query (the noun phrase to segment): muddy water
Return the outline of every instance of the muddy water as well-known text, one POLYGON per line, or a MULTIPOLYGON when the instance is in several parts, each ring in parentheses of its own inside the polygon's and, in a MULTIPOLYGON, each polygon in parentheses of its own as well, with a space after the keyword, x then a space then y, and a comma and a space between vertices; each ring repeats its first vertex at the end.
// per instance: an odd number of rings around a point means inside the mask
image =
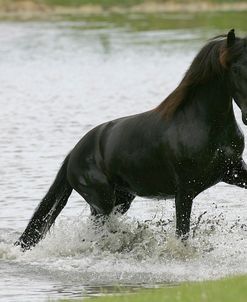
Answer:
MULTIPOLYGON (((133 32, 125 28, 116 28, 95 23, 95 28, 89 28, 87 22, 71 22, 44 23, 0 22, 0 145, 1 149, 0 168, 0 301, 43 301, 65 297, 80 297, 99 294, 102 290, 112 292, 116 290, 115 285, 124 285, 128 291, 159 284, 163 285, 188 280, 199 280, 216 278, 232 274, 247 273, 247 213, 246 192, 236 187, 220 184, 200 194, 194 202, 191 238, 186 248, 174 239, 174 201, 158 201, 136 198, 129 212, 124 217, 114 217, 100 230, 94 227, 88 216, 89 210, 87 205, 78 194, 73 193, 66 207, 48 236, 33 250, 23 254, 13 244, 25 227, 35 208, 53 180, 60 164, 73 145, 93 126, 107 120, 147 110, 157 105, 178 83, 193 57, 206 39, 220 32, 216 30, 162 30, 133 32)), ((238 109, 236 109, 237 118, 245 135, 247 130, 242 123, 238 109)))

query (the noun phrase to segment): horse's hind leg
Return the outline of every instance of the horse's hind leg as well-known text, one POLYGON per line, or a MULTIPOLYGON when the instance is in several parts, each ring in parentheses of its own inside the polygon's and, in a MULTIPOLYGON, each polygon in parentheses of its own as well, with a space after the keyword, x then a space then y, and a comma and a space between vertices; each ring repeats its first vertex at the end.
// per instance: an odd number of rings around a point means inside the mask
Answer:
POLYGON ((97 215, 108 216, 112 211, 115 205, 116 198, 114 188, 110 183, 105 175, 100 171, 90 171, 91 176, 92 177, 85 182, 79 180, 83 179, 83 174, 79 177, 75 178, 71 184, 76 191, 83 197, 90 206, 92 215, 96 216, 97 215))
POLYGON ((130 207, 131 204, 135 197, 136 196, 126 191, 121 190, 117 189, 115 192, 116 196, 116 199, 114 212, 122 214, 126 213, 130 207))

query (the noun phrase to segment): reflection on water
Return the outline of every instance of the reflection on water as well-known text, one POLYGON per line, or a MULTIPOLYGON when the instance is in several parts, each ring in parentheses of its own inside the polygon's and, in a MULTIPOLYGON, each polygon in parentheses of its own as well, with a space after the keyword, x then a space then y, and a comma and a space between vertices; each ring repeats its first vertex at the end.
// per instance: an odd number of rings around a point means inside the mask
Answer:
MULTIPOLYGON (((186 248, 174 238, 174 201, 154 201, 137 198, 127 215, 123 217, 114 217, 101 229, 96 229, 88 218, 89 210, 85 202, 75 192, 49 235, 33 250, 23 254, 12 244, 22 232, 38 203, 52 182, 61 162, 80 137, 95 125, 107 120, 147 110, 157 105, 178 83, 192 59, 205 39, 220 33, 213 29, 209 31, 198 29, 189 31, 180 29, 140 31, 131 31, 127 27, 116 28, 108 23, 74 21, 52 23, 46 22, 36 23, 0 22, 0 104, 0 143, 2 154, 0 158, 1 185, 0 198, 1 209, 0 216, 0 301, 43 301, 49 298, 76 297, 98 294, 103 288, 108 292, 115 291, 115 285, 126 286, 127 291, 159 284, 167 284, 190 280, 210 279, 231 274, 247 272, 246 251, 246 220, 247 216, 246 197, 244 190, 222 184, 213 187, 196 198, 193 211, 192 236, 186 248)), ((236 110, 242 129, 246 131, 236 110)))

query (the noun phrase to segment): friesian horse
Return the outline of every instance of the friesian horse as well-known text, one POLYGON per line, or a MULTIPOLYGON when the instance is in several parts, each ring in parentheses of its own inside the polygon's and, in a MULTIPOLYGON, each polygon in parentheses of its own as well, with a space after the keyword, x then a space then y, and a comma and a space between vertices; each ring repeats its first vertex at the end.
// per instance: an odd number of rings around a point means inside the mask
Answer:
POLYGON ((200 51, 196 56, 179 85, 162 103, 152 110, 139 114, 121 118, 101 124, 90 131, 81 139, 65 159, 51 187, 35 211, 25 230, 16 243, 21 246, 22 250, 26 250, 36 245, 45 235, 65 205, 73 189, 77 191, 86 201, 90 206, 92 215, 106 217, 114 211, 125 213, 129 208, 136 195, 152 198, 168 198, 175 197, 176 217, 176 235, 183 240, 188 237, 190 226, 190 218, 193 200, 199 193, 221 181, 242 187, 247 188, 247 169, 242 157, 244 146, 244 138, 234 116, 233 105, 233 99, 241 110, 243 123, 247 126, 247 38, 237 38, 232 28, 227 34, 213 38, 200 51))

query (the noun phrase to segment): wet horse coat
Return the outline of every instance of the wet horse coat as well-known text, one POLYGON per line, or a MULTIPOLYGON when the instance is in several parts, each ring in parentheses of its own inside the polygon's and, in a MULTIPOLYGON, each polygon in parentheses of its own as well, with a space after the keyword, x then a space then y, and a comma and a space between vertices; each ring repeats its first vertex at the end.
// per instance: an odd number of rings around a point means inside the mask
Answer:
POLYGON ((244 138, 236 122, 233 110, 232 98, 237 103, 242 112, 243 122, 247 125, 247 56, 246 39, 236 38, 233 29, 227 35, 215 38, 202 48, 192 63, 178 87, 155 109, 139 114, 118 119, 100 125, 88 132, 78 143, 66 158, 52 186, 36 210, 26 229, 17 242, 25 250, 37 244, 45 235, 66 203, 74 188, 89 204, 93 215, 108 215, 114 211, 125 213, 129 208, 135 196, 143 196, 153 198, 162 198, 175 197, 176 213, 176 234, 180 237, 187 238, 190 227, 190 217, 193 199, 202 191, 221 181, 247 188, 247 171, 242 156, 244 145, 244 138))

